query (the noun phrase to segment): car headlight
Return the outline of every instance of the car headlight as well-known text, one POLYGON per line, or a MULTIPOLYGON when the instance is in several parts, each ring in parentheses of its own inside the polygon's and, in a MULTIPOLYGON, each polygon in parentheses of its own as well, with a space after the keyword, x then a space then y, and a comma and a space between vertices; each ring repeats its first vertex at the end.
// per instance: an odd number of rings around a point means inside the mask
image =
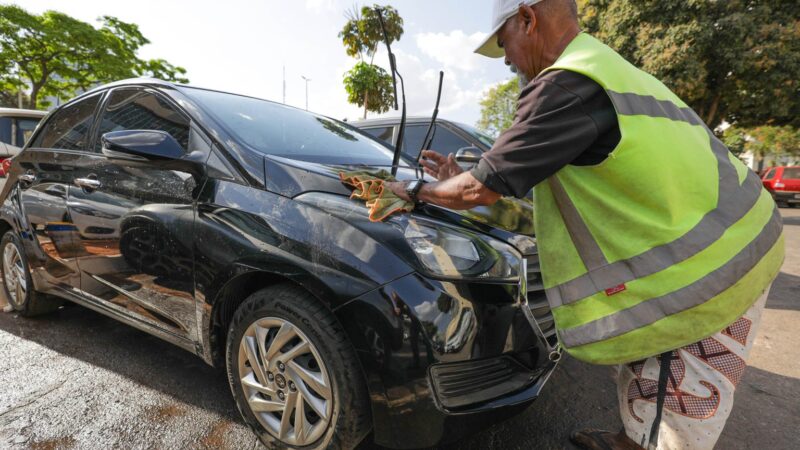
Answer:
POLYGON ((424 272, 434 277, 447 279, 515 282, 519 280, 522 257, 515 247, 489 236, 426 219, 412 216, 407 214, 395 216, 384 223, 370 223, 367 219, 367 211, 362 202, 353 202, 346 197, 325 193, 313 192, 300 195, 295 200, 317 207, 352 223, 354 218, 361 218, 360 226, 373 237, 397 249, 399 254, 424 272), (403 245, 403 237, 408 246, 403 245))
POLYGON ((404 227, 404 236, 420 263, 426 271, 438 277, 470 279, 503 280, 518 280, 522 257, 512 246, 491 237, 411 217, 403 217, 398 223, 404 227))

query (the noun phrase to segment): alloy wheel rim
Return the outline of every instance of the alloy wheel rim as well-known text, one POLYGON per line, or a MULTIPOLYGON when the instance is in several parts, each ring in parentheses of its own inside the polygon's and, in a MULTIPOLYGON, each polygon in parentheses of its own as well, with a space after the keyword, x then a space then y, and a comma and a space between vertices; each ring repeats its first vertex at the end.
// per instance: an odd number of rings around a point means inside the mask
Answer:
POLYGON ((24 300, 27 289, 27 282, 25 274, 25 269, 18 249, 12 242, 6 244, 3 253, 3 279, 12 304, 19 306, 20 302, 24 300))
POLYGON ((333 409, 333 398, 330 380, 327 369, 316 348, 303 332, 284 319, 271 317, 259 319, 249 326, 240 341, 238 362, 240 381, 248 406, 259 422, 271 435, 290 445, 301 446, 312 444, 323 435, 329 424, 333 409))

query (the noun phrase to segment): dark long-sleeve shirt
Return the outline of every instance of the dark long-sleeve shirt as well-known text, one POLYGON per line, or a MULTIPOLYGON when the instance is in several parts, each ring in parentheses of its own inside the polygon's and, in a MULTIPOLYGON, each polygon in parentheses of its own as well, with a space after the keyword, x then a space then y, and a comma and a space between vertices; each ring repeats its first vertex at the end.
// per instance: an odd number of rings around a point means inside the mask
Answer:
POLYGON ((505 196, 524 197, 532 187, 554 174, 567 165, 593 165, 604 161, 617 145, 621 137, 616 114, 610 99, 601 86, 588 77, 571 71, 553 70, 546 73, 532 81, 521 91, 518 109, 512 126, 499 137, 492 148, 472 171, 473 176, 490 189, 505 196))

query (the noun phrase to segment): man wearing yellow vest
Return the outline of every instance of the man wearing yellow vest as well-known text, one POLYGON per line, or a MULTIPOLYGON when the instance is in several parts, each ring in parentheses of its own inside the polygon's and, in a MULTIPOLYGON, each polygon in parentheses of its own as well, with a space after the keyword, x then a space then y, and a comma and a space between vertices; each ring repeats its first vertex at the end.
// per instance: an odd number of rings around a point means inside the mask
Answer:
POLYGON ((685 448, 713 448, 731 411, 734 390, 742 375, 769 288, 785 255, 781 220, 776 207, 756 176, 735 158, 687 105, 656 79, 631 65, 603 43, 579 31, 575 0, 494 0, 493 31, 477 53, 505 60, 524 82, 514 121, 474 170, 463 173, 454 160, 431 151, 424 152, 426 171, 439 180, 409 189, 408 183, 389 183, 389 188, 403 199, 460 209, 492 204, 502 196, 523 197, 534 187, 536 232, 544 281, 562 346, 573 356, 588 363, 618 365, 618 398, 624 429, 619 433, 588 429, 572 434, 574 444, 588 449, 685 448))

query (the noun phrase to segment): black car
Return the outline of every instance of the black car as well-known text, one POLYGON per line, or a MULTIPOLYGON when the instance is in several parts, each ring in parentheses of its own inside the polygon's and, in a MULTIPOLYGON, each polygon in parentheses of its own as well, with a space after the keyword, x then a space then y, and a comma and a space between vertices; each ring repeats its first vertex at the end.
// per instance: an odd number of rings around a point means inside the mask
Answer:
MULTIPOLYGON (((350 448, 367 438, 388 447, 422 447, 456 439, 521 410, 538 396, 560 355, 539 272, 530 204, 514 200, 462 213, 426 206, 383 223, 369 222, 364 204, 352 201, 338 174, 345 170, 371 170, 391 165, 392 154, 384 145, 345 123, 260 99, 150 80, 130 80, 99 87, 51 112, 12 165, 9 181, 0 193, 4 291, 10 303, 24 317, 49 312, 67 299, 139 328, 200 356, 209 364, 226 368, 233 395, 245 421, 269 447, 350 448)), ((415 177, 414 169, 402 167, 399 178, 415 177)))

